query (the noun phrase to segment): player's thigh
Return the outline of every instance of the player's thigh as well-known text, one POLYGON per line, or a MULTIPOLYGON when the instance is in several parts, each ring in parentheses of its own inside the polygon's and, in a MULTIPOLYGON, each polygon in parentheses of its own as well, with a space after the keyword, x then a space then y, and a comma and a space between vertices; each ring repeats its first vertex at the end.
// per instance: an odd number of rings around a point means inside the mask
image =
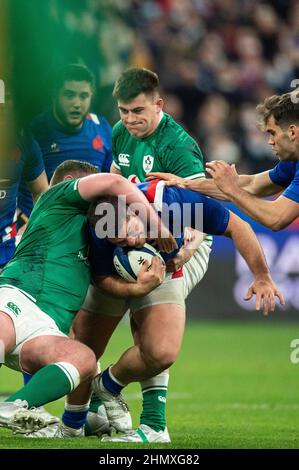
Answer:
MULTIPOLYGON (((12 286, 7 286, 0 287, 0 310, 4 312, 9 317, 13 324, 15 334, 14 347, 8 351, 5 356, 5 364, 9 367, 16 370, 21 370, 20 361, 20 353, 23 346, 27 341, 37 336, 44 335, 49 335, 66 336, 59 331, 57 326, 53 319, 42 311, 36 304, 35 299, 25 292, 12 286)), ((10 327, 11 330, 11 322, 10 327)))
POLYGON ((193 255, 188 262, 184 265, 183 269, 184 279, 184 298, 187 298, 191 292, 201 281, 207 272, 210 254, 211 252, 210 242, 205 240, 201 244, 196 250, 193 255))
POLYGON ((153 361, 159 363, 163 362, 165 368, 170 366, 175 360, 180 350, 184 332, 185 320, 185 309, 182 305, 170 304, 152 305, 134 313, 133 317, 138 329, 139 346, 141 353, 153 361))
POLYGON ((102 314, 97 314, 81 309, 78 313, 73 323, 74 338, 90 347, 94 352, 98 360, 101 357, 115 329, 121 320, 123 316, 110 316, 102 314))
POLYGON ((75 334, 75 338, 91 347, 98 359, 104 351, 107 344, 116 327, 119 323, 128 308, 126 300, 113 297, 100 291, 96 286, 90 285, 84 302, 73 323, 73 329, 75 334))
POLYGON ((15 346, 16 342, 16 336, 14 324, 12 319, 7 313, 3 312, 0 309, 0 353, 7 353, 11 351, 15 346))
POLYGON ((132 298, 129 304, 135 331, 134 335, 143 348, 154 347, 161 350, 168 349, 177 350, 180 345, 184 329, 185 317, 184 284, 182 274, 177 277, 173 277, 173 275, 168 275, 164 282, 146 296, 139 298, 132 298))

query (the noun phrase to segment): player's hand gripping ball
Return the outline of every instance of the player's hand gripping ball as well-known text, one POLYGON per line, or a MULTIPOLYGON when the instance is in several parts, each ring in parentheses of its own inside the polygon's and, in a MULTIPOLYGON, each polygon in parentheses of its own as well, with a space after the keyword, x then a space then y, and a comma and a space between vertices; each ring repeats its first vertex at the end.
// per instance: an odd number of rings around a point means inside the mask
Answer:
POLYGON ((118 274, 124 279, 129 282, 136 282, 138 274, 144 261, 149 261, 148 271, 151 269, 151 264, 153 256, 158 256, 164 264, 165 264, 163 259, 158 250, 149 244, 145 244, 142 248, 123 248, 119 246, 115 247, 113 261, 118 274))

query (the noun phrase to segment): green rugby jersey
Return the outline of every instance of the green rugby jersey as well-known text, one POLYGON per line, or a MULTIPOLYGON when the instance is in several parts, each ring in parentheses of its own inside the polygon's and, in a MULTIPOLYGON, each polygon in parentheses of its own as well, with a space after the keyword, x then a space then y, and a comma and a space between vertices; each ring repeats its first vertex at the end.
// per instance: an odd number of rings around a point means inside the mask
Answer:
POLYGON ((35 298, 38 306, 54 320, 61 331, 68 334, 73 318, 83 303, 90 280, 90 276, 87 258, 86 212, 89 206, 88 202, 82 199, 77 188, 78 180, 73 179, 54 186, 40 196, 30 217, 27 227, 13 258, 4 269, 0 276, 0 286, 4 284, 10 284, 23 290, 35 298))
MULTIPOLYGON (((203 155, 196 141, 169 115, 165 112, 157 128, 152 134, 145 138, 140 138, 132 136, 120 120, 113 128, 112 139, 113 163, 124 177, 135 183, 144 181, 148 173, 153 172, 168 172, 187 179, 205 178, 203 155)), ((206 243, 212 244, 212 236, 208 235, 206 238, 206 243)))
POLYGON ((203 155, 198 145, 192 137, 178 124, 174 120, 171 116, 164 114, 157 128, 152 134, 145 138, 140 138, 132 136, 120 120, 113 128, 112 141, 113 157, 115 167, 120 170, 122 175, 130 180, 143 182, 148 172, 169 172, 185 178, 196 178, 205 176, 203 162, 203 155))

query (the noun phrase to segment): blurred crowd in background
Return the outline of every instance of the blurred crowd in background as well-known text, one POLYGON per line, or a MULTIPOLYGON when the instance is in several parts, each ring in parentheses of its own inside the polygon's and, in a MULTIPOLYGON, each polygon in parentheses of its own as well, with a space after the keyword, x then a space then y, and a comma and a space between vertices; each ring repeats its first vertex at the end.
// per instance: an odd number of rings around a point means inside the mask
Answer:
MULTIPOLYGON (((47 28, 51 35, 53 50, 47 64, 62 65, 63 62, 76 61, 84 62, 95 74, 99 90, 96 104, 96 111, 107 116, 113 124, 117 119, 117 110, 111 96, 114 81, 124 68, 133 65, 144 66, 155 70, 159 75, 166 104, 165 109, 197 139, 208 160, 221 159, 236 163, 240 171, 253 172, 273 167, 274 158, 268 145, 266 136, 256 129, 255 106, 267 96, 291 90, 291 82, 299 76, 299 0, 293 0, 69 0, 49 0, 39 3, 39 9, 43 3, 47 26, 40 20, 40 28, 47 28)), ((40 48, 43 58, 47 54, 43 44, 40 48)), ((35 25, 36 37, 40 33, 35 25)))

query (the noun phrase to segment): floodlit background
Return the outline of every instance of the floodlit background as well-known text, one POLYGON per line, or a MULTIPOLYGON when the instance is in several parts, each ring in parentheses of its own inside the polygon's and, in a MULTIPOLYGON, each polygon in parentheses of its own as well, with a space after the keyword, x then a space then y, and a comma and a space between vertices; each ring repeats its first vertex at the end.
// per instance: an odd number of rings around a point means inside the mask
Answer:
MULTIPOLYGON (((299 76, 299 2, 295 0, 259 1, 255 0, 0 0, 0 77, 13 93, 16 125, 23 126, 49 105, 51 85, 57 69, 69 62, 85 63, 96 75, 97 92, 92 111, 106 116, 113 125, 119 118, 111 93, 115 79, 127 66, 136 65, 151 68, 159 74, 166 104, 165 109, 196 138, 207 160, 222 159, 236 164, 239 172, 259 172, 274 167, 275 161, 265 136, 256 129, 255 106, 267 96, 292 90, 299 76)), ((298 222, 286 229, 279 233, 273 233, 257 224, 252 224, 262 243, 274 278, 286 297, 287 305, 283 311, 279 308, 267 318, 256 312, 253 304, 244 304, 242 297, 251 281, 250 275, 229 241, 216 237, 209 270, 204 280, 188 300, 188 321, 186 337, 181 356, 174 368, 170 385, 168 422, 174 445, 181 447, 299 447, 298 389, 299 366, 290 362, 291 341, 299 335, 299 245, 298 222)), ((115 359, 130 339, 127 326, 122 325, 104 360, 104 365, 115 359)), ((4 395, 21 383, 18 375, 2 369, 0 373, 0 389, 4 395)), ((139 405, 138 387, 133 385, 128 392, 136 425, 139 405)), ((9 432, 5 431, 1 439, 2 447, 31 445, 11 440, 9 432)), ((59 413, 64 403, 58 402, 49 408, 59 413)), ((81 447, 99 446, 98 442, 87 440, 81 447)), ((6 136, 0 136, 2 145, 6 136)))

